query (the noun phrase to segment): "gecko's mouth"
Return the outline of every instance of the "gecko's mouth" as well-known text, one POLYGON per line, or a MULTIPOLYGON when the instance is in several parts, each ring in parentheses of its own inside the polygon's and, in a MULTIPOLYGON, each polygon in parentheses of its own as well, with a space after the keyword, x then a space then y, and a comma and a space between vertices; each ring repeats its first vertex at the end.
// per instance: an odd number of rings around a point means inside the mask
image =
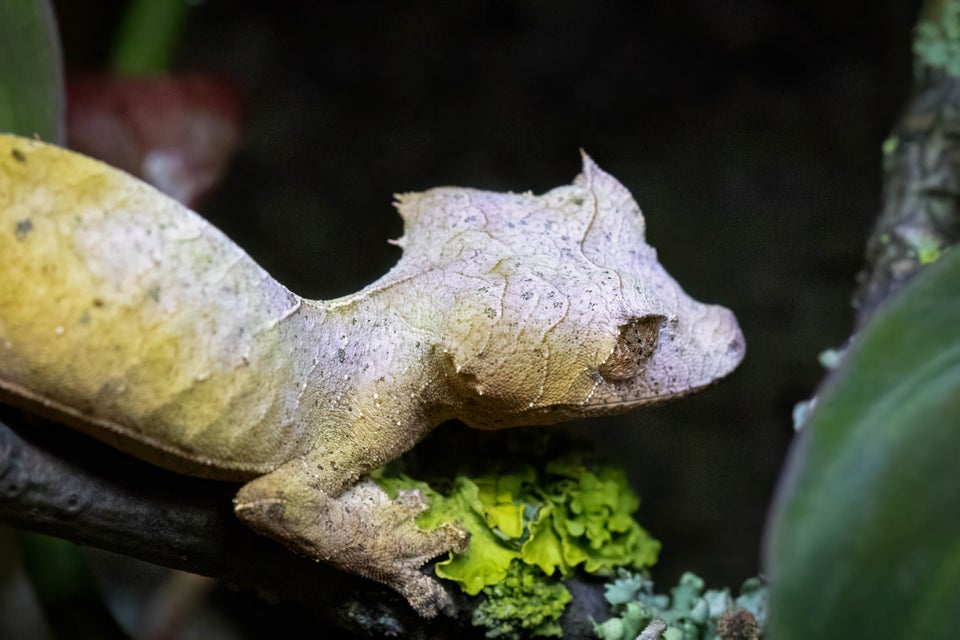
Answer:
POLYGON ((594 417, 598 415, 614 415, 645 406, 665 404, 710 387, 718 383, 720 379, 713 379, 699 386, 693 386, 682 390, 650 396, 614 399, 608 401, 578 405, 569 404, 550 407, 549 411, 562 413, 574 418, 582 418, 594 417))
POLYGON ((544 426, 572 420, 625 413, 644 406, 667 403, 715 384, 718 380, 714 379, 696 387, 689 387, 684 390, 656 395, 645 395, 639 391, 637 397, 621 397, 604 401, 533 406, 515 414, 501 424, 490 423, 482 425, 470 425, 482 428, 497 428, 503 426, 544 426))

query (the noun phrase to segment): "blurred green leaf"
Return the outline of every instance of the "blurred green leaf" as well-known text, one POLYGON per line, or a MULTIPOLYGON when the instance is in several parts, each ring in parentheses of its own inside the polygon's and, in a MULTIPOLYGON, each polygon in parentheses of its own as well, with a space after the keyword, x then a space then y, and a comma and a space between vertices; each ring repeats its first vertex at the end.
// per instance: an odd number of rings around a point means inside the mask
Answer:
POLYGON ((0 131, 29 136, 37 135, 49 142, 64 144, 64 104, 61 54, 53 10, 48 0, 3 0, 0 4, 0 131))
POLYGON ((119 29, 112 57, 112 68, 116 73, 136 75, 168 72, 181 36, 190 4, 189 0, 131 0, 128 4, 119 29))
POLYGON ((847 359, 818 399, 817 405, 794 446, 768 531, 766 558, 771 600, 769 640, 836 638, 933 639, 956 638, 960 627, 960 274, 960 249, 945 254, 875 317, 857 339, 847 359))
POLYGON ((46 620, 56 638, 67 640, 123 640, 129 637, 117 624, 106 606, 86 559, 75 545, 67 541, 35 533, 21 532, 19 536, 23 555, 24 566, 30 578, 38 601, 45 614, 46 620))

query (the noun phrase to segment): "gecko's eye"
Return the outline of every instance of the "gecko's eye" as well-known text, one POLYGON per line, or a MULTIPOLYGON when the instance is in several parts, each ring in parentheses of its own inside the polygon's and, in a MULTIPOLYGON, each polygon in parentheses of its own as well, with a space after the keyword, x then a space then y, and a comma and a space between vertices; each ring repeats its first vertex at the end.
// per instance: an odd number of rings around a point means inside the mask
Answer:
POLYGON ((648 315, 631 321, 621 326, 617 342, 609 356, 599 368, 599 373, 606 379, 612 381, 620 381, 635 378, 657 348, 660 330, 665 318, 659 315, 648 315))

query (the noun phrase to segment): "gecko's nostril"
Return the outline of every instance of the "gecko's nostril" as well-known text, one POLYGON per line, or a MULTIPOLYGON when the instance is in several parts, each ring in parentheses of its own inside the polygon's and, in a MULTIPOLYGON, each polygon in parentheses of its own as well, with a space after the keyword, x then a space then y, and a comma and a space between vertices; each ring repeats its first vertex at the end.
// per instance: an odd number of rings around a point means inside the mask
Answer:
POLYGON ((733 354, 731 355, 742 354, 745 350, 745 342, 742 333, 738 332, 730 341, 728 344, 728 353, 733 354))

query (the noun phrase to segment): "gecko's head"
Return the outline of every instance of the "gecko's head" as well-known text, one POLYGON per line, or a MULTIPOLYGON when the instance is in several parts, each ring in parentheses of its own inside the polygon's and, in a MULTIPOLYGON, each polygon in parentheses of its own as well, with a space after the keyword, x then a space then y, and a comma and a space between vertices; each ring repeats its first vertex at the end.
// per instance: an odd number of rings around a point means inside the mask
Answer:
POLYGON ((745 354, 745 341, 733 313, 720 306, 702 304, 685 295, 675 282, 669 281, 677 289, 670 305, 653 311, 638 309, 624 318, 604 324, 603 334, 595 337, 596 355, 575 379, 568 378, 562 384, 570 384, 566 394, 580 403, 566 404, 561 399, 544 408, 545 413, 556 419, 619 412, 638 406, 666 401, 700 390, 727 375, 739 364, 745 354))
POLYGON ((400 204, 408 225, 406 240, 425 242, 416 227, 438 211, 445 217, 447 234, 417 248, 457 294, 440 303, 449 309, 442 332, 456 416, 475 427, 489 428, 546 423, 591 415, 617 412, 682 396, 704 387, 730 373, 744 357, 745 341, 733 314, 723 307, 702 304, 689 297, 657 261, 656 251, 645 242, 643 216, 628 190, 584 155, 583 173, 571 185, 542 194, 500 194, 460 189, 437 189, 400 204))
POLYGON ((583 324, 574 318, 589 305, 570 304, 570 321, 563 320, 536 343, 517 342, 512 350, 487 349, 468 361, 453 366, 455 382, 463 410, 456 416, 476 428, 492 428, 551 423, 590 416, 620 413, 641 406, 663 402, 695 392, 727 376, 741 361, 745 352, 745 341, 733 313, 724 307, 702 304, 690 298, 670 279, 676 289, 669 304, 619 309, 619 313, 608 314, 591 309, 583 324))

